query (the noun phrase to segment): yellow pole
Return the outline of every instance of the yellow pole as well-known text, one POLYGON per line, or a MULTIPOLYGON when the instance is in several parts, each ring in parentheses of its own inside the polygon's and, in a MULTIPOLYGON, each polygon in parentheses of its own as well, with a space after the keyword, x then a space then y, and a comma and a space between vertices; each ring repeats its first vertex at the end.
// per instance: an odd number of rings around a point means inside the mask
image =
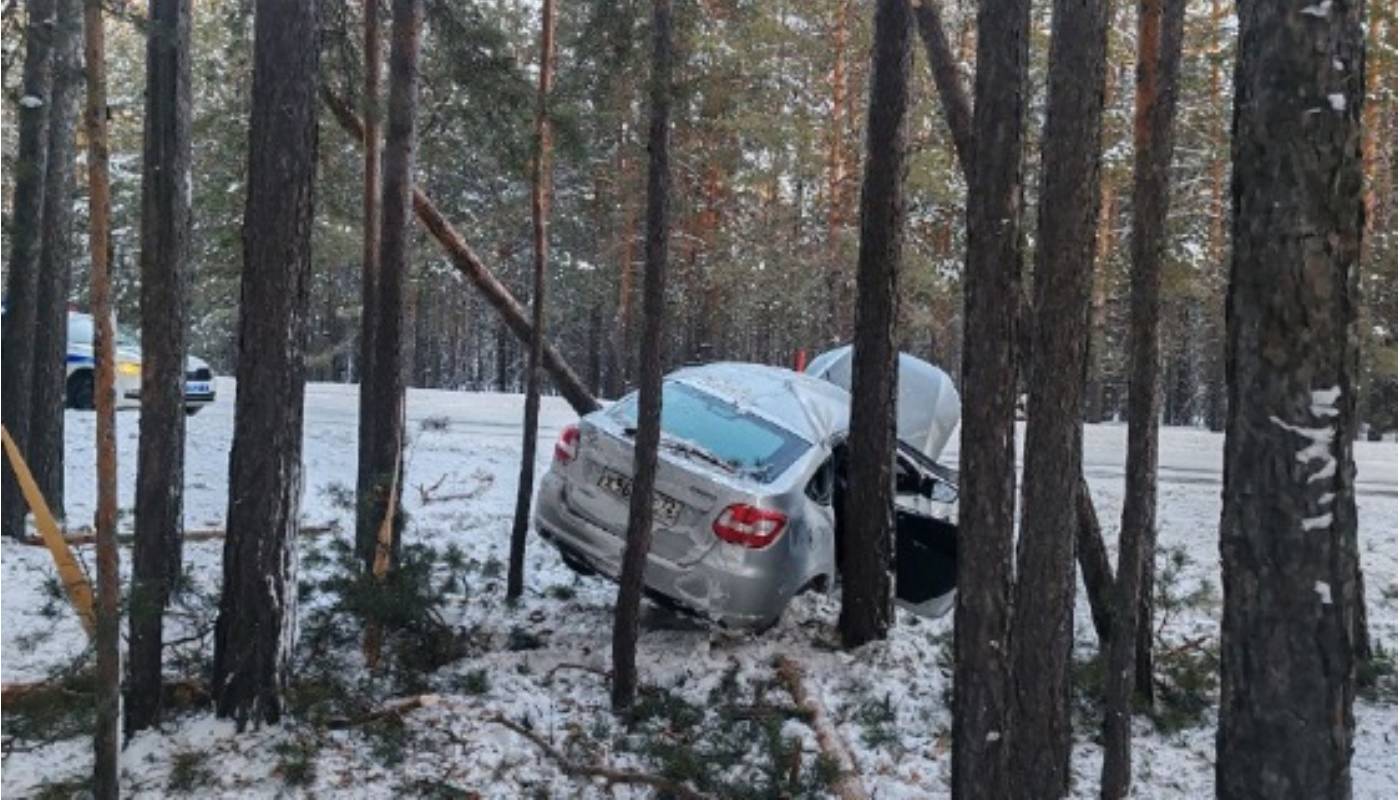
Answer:
POLYGON ((50 551, 69 599, 89 637, 95 635, 95 620, 92 589, 34 480, 31 472, 8 431, 0 425, 0 435, 3 439, 3 447, 22 490, 25 500, 33 514, 42 539, 50 551))

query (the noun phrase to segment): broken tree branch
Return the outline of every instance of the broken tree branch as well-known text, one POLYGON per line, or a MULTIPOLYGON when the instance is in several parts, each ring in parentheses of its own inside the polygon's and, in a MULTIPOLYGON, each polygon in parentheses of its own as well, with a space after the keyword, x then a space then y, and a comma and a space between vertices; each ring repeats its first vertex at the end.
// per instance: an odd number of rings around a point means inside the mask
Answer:
MULTIPOLYGON (((520 303, 483 263, 461 235, 442 214, 419 186, 413 188, 413 207, 422 225, 440 244, 455 268, 473 284, 496 310, 513 333, 523 342, 529 343, 533 327, 520 303)), ((543 341, 543 365, 566 400, 581 415, 597 410, 600 405, 551 341, 543 341)), ((323 85, 321 95, 324 103, 341 126, 363 147, 365 127, 347 102, 323 85)))
POLYGON ((836 795, 843 800, 868 800, 868 796, 861 782, 854 760, 818 698, 808 692, 803 681, 801 669, 793 660, 786 656, 778 656, 775 662, 777 674, 792 696, 797 706, 807 714, 822 752, 836 764, 840 774, 833 786, 836 795))
POLYGON ((602 778, 610 787, 616 784, 642 785, 651 787, 661 793, 686 800, 708 800, 708 796, 691 789, 685 785, 657 775, 575 763, 537 733, 500 715, 496 715, 487 719, 509 729, 533 743, 557 763, 563 772, 573 777, 602 778))
POLYGON ((327 729, 337 730, 359 726, 388 718, 401 717, 411 711, 432 706, 438 703, 440 697, 435 694, 421 694, 390 701, 376 709, 355 717, 329 719, 326 725, 327 729))

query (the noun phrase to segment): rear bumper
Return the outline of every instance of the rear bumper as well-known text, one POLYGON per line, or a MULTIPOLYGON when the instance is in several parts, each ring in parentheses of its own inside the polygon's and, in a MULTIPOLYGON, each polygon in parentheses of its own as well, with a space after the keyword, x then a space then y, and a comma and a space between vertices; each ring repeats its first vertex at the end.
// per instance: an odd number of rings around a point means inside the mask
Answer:
MULTIPOLYGON (((649 553, 644 577, 645 588, 652 594, 727 627, 740 628, 760 628, 768 626, 779 617, 795 593, 793 589, 785 590, 769 571, 744 564, 742 560, 726 556, 724 551, 733 545, 721 545, 692 565, 681 565, 649 553)), ((570 510, 564 496, 564 481, 552 471, 542 477, 536 503, 535 525, 539 534, 565 553, 613 581, 619 580, 624 547, 624 537, 604 529, 570 510)))

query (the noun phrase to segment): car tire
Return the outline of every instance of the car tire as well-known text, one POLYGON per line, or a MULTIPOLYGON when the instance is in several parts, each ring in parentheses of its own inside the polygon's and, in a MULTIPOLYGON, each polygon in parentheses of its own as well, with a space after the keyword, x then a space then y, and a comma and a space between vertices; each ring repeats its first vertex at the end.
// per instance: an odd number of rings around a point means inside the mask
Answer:
POLYGON ((95 393, 93 372, 89 370, 81 370, 69 377, 65 385, 65 406, 70 409, 83 410, 92 410, 96 407, 94 403, 95 393))
POLYGON ((201 405, 195 405, 191 406, 185 406, 185 412, 188 417, 192 417, 200 411, 204 407, 201 405))
POLYGON ((563 561, 566 566, 578 575, 586 577, 596 575, 596 571, 594 570, 583 561, 565 550, 560 549, 560 554, 563 561))

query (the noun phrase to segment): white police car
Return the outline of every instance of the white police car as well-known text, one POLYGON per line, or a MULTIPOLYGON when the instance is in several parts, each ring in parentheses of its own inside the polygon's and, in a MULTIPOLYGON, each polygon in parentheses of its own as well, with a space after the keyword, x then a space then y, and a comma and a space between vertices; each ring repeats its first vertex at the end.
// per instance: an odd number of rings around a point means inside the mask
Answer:
MULTIPOLYGON (((66 358, 66 407, 76 409, 90 409, 94 408, 95 364, 93 353, 94 328, 92 315, 73 311, 68 312, 68 348, 66 358)), ((141 355, 139 338, 118 326, 116 330, 115 355, 116 408, 140 408, 141 355)), ((215 400, 216 394, 211 370, 206 362, 194 356, 187 356, 185 379, 186 413, 192 415, 215 400)))

